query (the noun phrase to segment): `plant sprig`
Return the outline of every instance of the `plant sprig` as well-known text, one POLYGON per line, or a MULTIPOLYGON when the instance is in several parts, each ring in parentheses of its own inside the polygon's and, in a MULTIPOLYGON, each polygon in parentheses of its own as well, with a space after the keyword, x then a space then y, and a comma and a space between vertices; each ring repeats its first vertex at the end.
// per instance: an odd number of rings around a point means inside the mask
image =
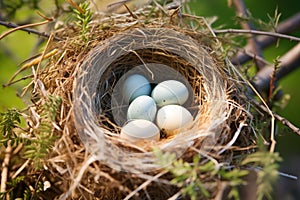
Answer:
POLYGON ((87 39, 86 35, 89 31, 90 27, 89 25, 92 19, 93 13, 89 8, 89 2, 86 2, 79 4, 79 7, 76 3, 76 7, 73 10, 74 15, 76 20, 75 22, 77 26, 81 29, 80 33, 83 40, 86 41, 87 41, 87 39))
POLYGON ((3 144, 6 148, 9 140, 10 142, 11 140, 11 145, 17 145, 20 141, 21 143, 21 139, 18 135, 15 130, 15 128, 19 127, 19 126, 21 122, 21 112, 16 109, 8 109, 6 112, 0 113, 0 144, 3 144))
POLYGON ((61 98, 57 96, 49 95, 42 107, 42 109, 40 115, 41 116, 40 121, 41 119, 40 124, 37 128, 33 130, 32 136, 28 143, 25 147, 25 157, 29 159, 32 159, 36 165, 37 168, 41 167, 41 161, 44 157, 45 158, 48 153, 48 152, 56 138, 56 137, 53 133, 54 130, 53 123, 55 123, 55 119, 57 115, 57 112, 61 103, 61 98))
POLYGON ((181 188, 181 194, 189 196, 193 200, 199 199, 200 197, 205 198, 210 198, 210 194, 207 187, 211 183, 213 183, 219 176, 230 188, 229 197, 235 199, 240 199, 239 195, 238 186, 245 184, 243 177, 248 174, 247 170, 234 169, 232 170, 227 170, 216 167, 212 161, 209 161, 203 164, 200 164, 200 155, 194 155, 192 163, 185 162, 181 159, 176 160, 176 155, 173 153, 163 153, 158 149, 154 149, 154 153, 158 160, 157 164, 161 166, 166 170, 171 173, 174 177, 170 182, 175 185, 181 188), (206 177, 210 178, 213 182, 203 182, 201 178, 206 177))
POLYGON ((237 22, 252 22, 256 24, 259 28, 259 29, 264 30, 270 31, 271 30, 275 32, 276 32, 277 27, 279 20, 281 16, 281 13, 278 12, 278 8, 276 8, 274 12, 274 16, 273 17, 269 14, 267 14, 269 21, 264 21, 260 19, 255 18, 249 10, 247 10, 247 17, 243 16, 235 16, 236 23, 237 22))

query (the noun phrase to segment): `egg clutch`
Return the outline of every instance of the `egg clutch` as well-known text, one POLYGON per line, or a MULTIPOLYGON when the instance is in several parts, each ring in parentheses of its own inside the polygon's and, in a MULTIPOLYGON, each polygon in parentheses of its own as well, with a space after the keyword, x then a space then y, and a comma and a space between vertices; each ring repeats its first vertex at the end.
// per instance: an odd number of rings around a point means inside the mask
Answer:
POLYGON ((123 101, 130 103, 127 112, 127 122, 121 129, 120 137, 135 142, 144 140, 149 141, 159 141, 161 132, 168 136, 176 134, 180 129, 188 127, 192 124, 193 118, 191 114, 183 105, 189 99, 189 92, 186 86, 182 82, 175 80, 166 80, 159 83, 152 89, 150 82, 143 76, 139 74, 131 74, 124 82, 122 86, 122 90, 123 101))

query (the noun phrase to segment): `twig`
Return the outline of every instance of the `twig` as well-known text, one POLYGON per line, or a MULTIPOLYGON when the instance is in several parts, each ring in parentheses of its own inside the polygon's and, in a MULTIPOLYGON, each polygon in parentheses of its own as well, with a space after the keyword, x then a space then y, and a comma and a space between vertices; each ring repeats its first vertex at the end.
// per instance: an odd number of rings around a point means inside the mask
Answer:
POLYGON ((129 13, 131 17, 135 18, 133 19, 138 19, 138 17, 130 10, 128 6, 124 3, 123 5, 129 13))
MULTIPOLYGON (((42 61, 53 56, 57 53, 58 53, 58 49, 54 49, 48 53, 45 54, 45 50, 47 49, 48 42, 47 44, 46 47, 42 54, 43 55, 40 55, 29 62, 24 64, 20 69, 15 72, 8 82, 8 83, 3 85, 3 87, 6 87, 14 83, 15 81, 14 80, 18 74, 19 74, 23 71, 35 65, 39 65, 41 62, 42 61)), ((48 41, 52 39, 52 36, 50 36, 48 41)))
POLYGON ((264 35, 280 38, 288 39, 292 41, 296 41, 300 42, 300 38, 298 37, 288 35, 279 33, 272 32, 260 31, 256 30, 252 30, 234 29, 223 29, 219 30, 215 30, 213 31, 217 34, 226 33, 236 33, 247 34, 264 35))
POLYGON ((35 26, 38 26, 49 23, 50 22, 49 20, 45 20, 45 21, 35 23, 29 24, 24 25, 16 27, 0 35, 0 40, 7 36, 8 35, 18 30, 23 30, 21 29, 35 26))
POLYGON ((20 78, 16 80, 14 80, 2 85, 3 87, 7 87, 14 84, 27 79, 30 78, 32 78, 34 76, 31 74, 20 78))
MULTIPOLYGON (((251 83, 246 79, 244 77, 238 70, 236 70, 234 66, 232 66, 235 71, 241 78, 251 89, 257 96, 261 101, 263 105, 264 105, 267 110, 266 112, 271 116, 270 133, 270 137, 271 143, 270 150, 268 150, 272 153, 274 152, 276 143, 275 136, 275 118, 271 109, 270 109, 265 101, 259 93, 251 83)), ((232 64, 229 60, 230 59, 226 59, 226 63, 229 65, 233 65, 232 64)))
MULTIPOLYGON (((275 118, 279 121, 284 125, 285 125, 291 129, 292 131, 300 136, 300 128, 298 127, 297 127, 289 121, 283 117, 273 112, 272 112, 275 118)), ((257 106, 262 110, 265 112, 268 112, 267 108, 261 104, 256 101, 257 100, 252 99, 253 103, 257 106)))
MULTIPOLYGON (((247 50, 250 48, 240 48, 238 49, 239 53, 240 53, 252 59, 260 60, 262 62, 266 65, 270 65, 271 63, 264 59, 265 58, 259 57, 259 56, 252 53, 247 50)), ((233 64, 237 65, 241 64, 240 62, 236 63, 236 64, 232 62, 233 64)))
POLYGON ((72 0, 67 0, 68 3, 76 9, 82 14, 85 14, 85 11, 76 3, 72 0))
POLYGON ((172 196, 173 197, 168 198, 168 200, 176 200, 181 199, 179 197, 183 194, 181 193, 183 192, 179 191, 172 196))
MULTIPOLYGON (((248 39, 248 43, 247 45, 249 46, 248 51, 249 51, 260 57, 263 57, 262 50, 258 44, 257 38, 253 35, 250 35, 252 36, 248 39)), ((237 15, 245 17, 248 17, 247 9, 246 8, 243 0, 234 0, 233 3, 235 5, 236 9, 237 15)), ((244 30, 255 30, 254 24, 248 21, 249 22, 241 22, 241 25, 244 30)), ((260 61, 255 59, 255 62, 258 69, 262 69, 265 65, 264 63, 260 61)))
MULTIPOLYGON (((300 28, 300 12, 280 23, 279 24, 277 28, 277 33, 286 34, 290 33, 300 28)), ((240 51, 239 52, 236 56, 237 57, 232 58, 231 61, 234 65, 243 64, 253 58, 251 55, 247 55, 246 51, 247 52, 251 47, 250 45, 246 45, 245 50, 245 51, 246 52, 240 51)), ((258 44, 262 50, 263 49, 264 49, 277 41, 278 38, 270 36, 262 35, 258 36, 257 37, 256 35, 258 44)))
MULTIPOLYGON (((0 25, 2 25, 9 28, 19 28, 19 29, 17 30, 21 30, 24 31, 28 33, 36 34, 37 35, 45 38, 49 38, 50 36, 50 34, 44 32, 40 32, 34 29, 29 28, 25 28, 19 25, 9 22, 5 22, 0 20, 0 25), (20 28, 18 27, 22 27, 20 28)), ((62 39, 58 37, 54 37, 55 40, 59 41, 63 40, 62 39)), ((2 39, 1 37, 0 39, 2 39)))
MULTIPOLYGON (((300 67, 300 43, 299 43, 288 52, 279 59, 281 63, 278 70, 275 75, 275 78, 278 80, 290 73, 294 70, 300 67)), ((270 78, 275 68, 271 66, 267 66, 256 74, 253 80, 255 87, 260 91, 264 91, 268 89, 269 89, 270 78)))
POLYGON ((227 143, 225 147, 221 149, 218 153, 219 156, 221 154, 230 148, 236 141, 241 132, 241 131, 243 128, 244 127, 248 125, 243 122, 241 122, 238 129, 235 133, 231 140, 227 143))
POLYGON ((8 141, 7 146, 5 150, 5 155, 2 165, 1 180, 1 184, 0 191, 1 193, 5 193, 6 191, 6 185, 8 177, 8 168, 10 161, 12 149, 10 141, 8 141))
POLYGON ((12 177, 12 179, 15 179, 28 165, 30 161, 29 159, 27 160, 26 161, 26 162, 16 171, 12 177))
POLYGON ((73 191, 74 191, 79 184, 84 174, 84 173, 86 170, 90 165, 92 163, 96 161, 95 157, 92 156, 88 158, 83 164, 79 172, 78 173, 77 175, 76 173, 76 179, 74 176, 74 181, 67 192, 61 195, 59 199, 62 200, 68 199, 73 191))
POLYGON ((128 195, 124 198, 124 200, 128 200, 132 198, 132 196, 133 198, 136 193, 137 195, 137 192, 144 188, 145 188, 152 182, 157 179, 161 176, 165 174, 166 172, 164 171, 162 172, 161 172, 157 174, 150 179, 149 179, 142 184, 133 191, 128 195))

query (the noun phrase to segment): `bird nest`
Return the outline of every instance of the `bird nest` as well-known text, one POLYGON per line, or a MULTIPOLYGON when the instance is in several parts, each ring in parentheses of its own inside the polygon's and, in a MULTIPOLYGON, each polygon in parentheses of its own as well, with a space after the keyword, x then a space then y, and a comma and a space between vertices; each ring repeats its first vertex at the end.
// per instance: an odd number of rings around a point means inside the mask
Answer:
MULTIPOLYGON (((159 149, 163 152, 169 152, 189 162, 197 154, 202 155, 202 163, 215 158, 219 163, 225 162, 232 164, 238 162, 233 159, 234 152, 232 146, 235 141, 238 147, 249 146, 251 142, 245 137, 236 137, 250 132, 249 128, 243 128, 249 119, 249 114, 246 108, 247 104, 243 94, 243 88, 240 83, 241 78, 225 56, 220 42, 214 35, 205 19, 192 16, 181 18, 176 16, 177 10, 170 14, 158 10, 154 13, 151 7, 132 14, 101 16, 91 23, 91 31, 85 35, 86 40, 82 40, 82 36, 76 27, 65 27, 56 31, 56 35, 64 40, 50 43, 51 47, 57 49, 59 53, 52 57, 46 67, 38 71, 37 91, 41 96, 50 94, 61 97, 60 113, 56 118, 55 124, 59 126, 55 131, 62 137, 55 142, 54 150, 47 162, 49 167, 54 173, 78 186, 82 177, 81 185, 84 191, 90 195, 105 198, 119 199, 127 195, 146 177, 153 177, 160 172, 164 166, 157 165, 157 157, 153 154, 153 149, 159 149), (126 111, 128 107, 128 102, 124 102, 118 95, 123 78, 133 74, 142 74, 153 84, 172 79, 181 81, 187 86, 190 94, 188 101, 184 105, 193 115, 192 125, 187 128, 178 131, 176 135, 168 136, 161 135, 161 139, 157 142, 148 142, 137 144, 120 138, 120 130, 126 121, 126 111), (84 176, 81 163, 87 163, 85 170, 93 162, 91 169, 84 176), (188 24, 197 23, 199 27, 196 31, 188 24), (89 162, 84 149, 91 154, 89 162), (99 174, 105 181, 99 181, 99 174), (74 179, 74 174, 79 177, 74 179)), ((142 192, 146 196, 156 195, 161 191, 156 188, 164 188, 161 197, 165 199, 175 194, 178 189, 174 186, 155 181, 142 192)), ((62 184, 63 191, 75 188, 66 183, 62 184)), ((170 180, 170 175, 166 175, 165 179, 170 180)))

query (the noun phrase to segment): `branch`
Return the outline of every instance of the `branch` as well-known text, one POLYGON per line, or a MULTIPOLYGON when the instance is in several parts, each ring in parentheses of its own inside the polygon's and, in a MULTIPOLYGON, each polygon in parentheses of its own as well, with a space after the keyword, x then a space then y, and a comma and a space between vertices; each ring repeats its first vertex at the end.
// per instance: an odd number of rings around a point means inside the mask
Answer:
MULTIPOLYGON (((279 121, 284 125, 285 125, 291 129, 292 131, 300 136, 300 129, 293 124, 289 121, 283 117, 273 112, 272 112, 275 118, 279 121)), ((262 110, 265 112, 268 112, 268 109, 263 105, 257 102, 256 100, 252 99, 253 103, 257 106, 262 110)))
MULTIPOLYGON (((0 25, 2 25, 9 28, 15 28, 13 29, 15 32, 15 29, 24 31, 28 33, 36 34, 37 35, 45 38, 49 38, 50 36, 50 34, 44 32, 40 32, 34 29, 28 28, 27 29, 28 25, 24 25, 27 27, 21 26, 20 26, 16 24, 9 22, 1 21, 0 19, 0 25)), ((63 40, 62 39, 58 37, 54 37, 55 40, 59 41, 63 40)), ((6 36, 6 32, 4 36, 4 34, 0 36, 0 40, 4 37, 6 36)), ((33 24, 28 24, 31 25, 33 24)), ((45 22, 46 24, 46 21, 45 22)))
MULTIPOLYGON (((279 24, 276 30, 277 30, 277 33, 286 34, 290 33, 300 28, 300 12, 280 23, 279 24)), ((257 36, 257 42, 261 49, 264 49, 269 46, 276 42, 278 39, 279 38, 265 35, 259 35, 261 36, 257 36)), ((235 65, 240 65, 245 63, 254 57, 251 56, 244 52, 240 52, 230 61, 235 65)), ((247 53, 247 51, 252 48, 251 47, 250 45, 246 45, 245 49, 247 53)))
POLYGON ((252 30, 234 29, 223 29, 219 30, 215 30, 213 31, 217 34, 224 33, 234 33, 251 34, 260 35, 264 35, 280 38, 288 39, 292 41, 296 41, 300 42, 300 38, 298 37, 288 35, 279 33, 271 32, 262 31, 252 30))
MULTIPOLYGON (((248 43, 247 45, 249 46, 248 51, 254 54, 259 57, 263 58, 263 55, 261 47, 258 44, 257 38, 253 35, 250 35, 252 36, 248 39, 248 43)), ((248 15, 246 7, 243 0, 234 0, 233 2, 236 8, 236 12, 238 16, 247 17, 248 17, 248 15)), ((249 21, 247 22, 243 22, 242 20, 241 25, 244 30, 255 30, 254 24, 249 21)), ((258 60, 255 60, 256 65, 258 69, 262 69, 265 65, 264 63, 258 60)))
MULTIPOLYGON (((278 80, 290 73, 299 67, 300 67, 300 43, 299 43, 279 59, 281 63, 278 70, 275 75, 276 80, 278 80)), ((268 89, 269 89, 269 87, 271 76, 274 70, 274 66, 268 66, 258 72, 257 73, 254 77, 253 81, 256 88, 260 91, 264 91, 268 89)))

